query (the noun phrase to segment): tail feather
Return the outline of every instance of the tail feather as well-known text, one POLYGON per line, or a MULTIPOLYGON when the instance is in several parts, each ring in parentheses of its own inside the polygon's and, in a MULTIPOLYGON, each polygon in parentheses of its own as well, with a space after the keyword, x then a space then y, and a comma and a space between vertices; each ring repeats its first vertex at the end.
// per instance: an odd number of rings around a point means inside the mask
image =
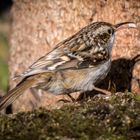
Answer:
POLYGON ((0 110, 4 109, 5 108, 12 103, 21 95, 22 95, 23 92, 34 84, 35 80, 31 79, 25 79, 19 83, 15 88, 8 92, 8 94, 3 97, 0 101, 0 110))

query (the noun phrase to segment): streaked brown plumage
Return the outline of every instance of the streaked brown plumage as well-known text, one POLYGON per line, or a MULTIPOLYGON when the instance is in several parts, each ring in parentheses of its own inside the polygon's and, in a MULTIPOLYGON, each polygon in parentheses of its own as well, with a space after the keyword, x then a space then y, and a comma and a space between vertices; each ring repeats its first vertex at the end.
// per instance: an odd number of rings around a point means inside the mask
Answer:
POLYGON ((89 91, 94 89, 106 93, 104 94, 109 94, 109 92, 95 87, 95 84, 99 82, 104 79, 110 69, 111 63, 111 54, 113 43, 115 36, 115 32, 121 28, 135 28, 136 26, 134 23, 130 22, 121 23, 116 25, 113 25, 109 23, 103 22, 95 22, 85 27, 78 32, 74 35, 63 41, 57 45, 56 45, 55 49, 50 52, 38 60, 34 63, 23 73, 16 77, 22 77, 23 79, 15 88, 8 92, 8 94, 1 99, 0 104, 0 110, 1 110, 9 105, 27 89, 33 86, 40 89, 49 91, 53 94, 57 95, 62 94, 69 94, 76 91, 84 92, 85 91, 89 91))

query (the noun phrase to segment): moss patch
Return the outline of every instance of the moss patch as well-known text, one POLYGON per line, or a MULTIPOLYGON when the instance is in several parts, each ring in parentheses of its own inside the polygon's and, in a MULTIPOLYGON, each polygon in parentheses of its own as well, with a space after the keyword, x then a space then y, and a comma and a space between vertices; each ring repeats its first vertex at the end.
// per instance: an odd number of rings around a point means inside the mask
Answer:
POLYGON ((77 139, 84 140, 128 140, 126 139, 133 140, 140 139, 140 98, 136 95, 131 94, 133 93, 118 93, 108 98, 95 96, 95 97, 89 99, 78 104, 66 105, 59 109, 51 110, 47 110, 42 108, 35 110, 31 112, 21 112, 17 114, 7 115, 0 115, 0 140, 15 139, 28 139, 51 140, 55 140, 53 139, 60 140, 66 139, 73 140, 77 139))

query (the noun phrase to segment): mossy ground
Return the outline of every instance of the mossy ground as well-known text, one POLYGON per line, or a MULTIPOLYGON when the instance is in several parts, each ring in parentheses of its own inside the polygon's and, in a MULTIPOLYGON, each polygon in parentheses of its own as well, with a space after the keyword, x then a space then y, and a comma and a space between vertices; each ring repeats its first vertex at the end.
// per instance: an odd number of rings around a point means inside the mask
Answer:
POLYGON ((139 140, 140 138, 140 97, 131 93, 116 93, 116 94, 108 98, 95 96, 77 104, 71 104, 65 105, 60 109, 47 110, 42 108, 35 110, 31 112, 21 112, 16 114, 8 115, 0 115, 0 140, 10 140, 10 139, 14 140, 18 139, 20 140, 24 139, 29 140, 27 139, 33 140, 37 139, 42 140, 74 140, 76 139, 85 140, 139 140))

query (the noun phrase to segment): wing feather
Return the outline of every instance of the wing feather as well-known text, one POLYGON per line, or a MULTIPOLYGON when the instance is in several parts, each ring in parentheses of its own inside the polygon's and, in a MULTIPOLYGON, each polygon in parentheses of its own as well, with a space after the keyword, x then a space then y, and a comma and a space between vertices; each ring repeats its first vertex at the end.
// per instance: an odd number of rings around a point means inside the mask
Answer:
POLYGON ((29 67, 26 71, 16 77, 25 77, 36 74, 49 71, 54 71, 71 68, 82 68, 93 67, 101 63, 107 59, 109 58, 107 49, 104 49, 104 51, 100 49, 99 48, 99 52, 96 51, 99 47, 95 45, 96 44, 92 41, 88 41, 90 42, 86 41, 91 39, 86 34, 86 32, 81 32, 81 35, 78 31, 78 33, 71 37, 63 41, 56 46, 56 48, 49 53, 39 59, 29 67), (85 38, 88 37, 87 39, 85 38))

